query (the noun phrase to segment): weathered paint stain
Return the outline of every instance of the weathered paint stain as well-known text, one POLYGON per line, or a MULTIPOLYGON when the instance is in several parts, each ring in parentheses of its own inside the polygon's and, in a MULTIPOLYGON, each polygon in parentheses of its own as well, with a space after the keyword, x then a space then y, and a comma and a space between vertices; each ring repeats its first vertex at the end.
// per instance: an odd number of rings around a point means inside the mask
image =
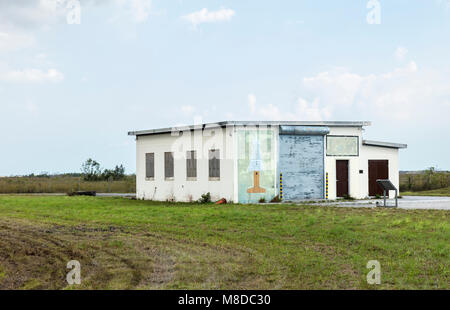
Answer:
POLYGON ((324 136, 280 135, 280 149, 279 158, 280 172, 283 176, 283 200, 290 201, 308 199, 320 199, 324 198, 324 136))

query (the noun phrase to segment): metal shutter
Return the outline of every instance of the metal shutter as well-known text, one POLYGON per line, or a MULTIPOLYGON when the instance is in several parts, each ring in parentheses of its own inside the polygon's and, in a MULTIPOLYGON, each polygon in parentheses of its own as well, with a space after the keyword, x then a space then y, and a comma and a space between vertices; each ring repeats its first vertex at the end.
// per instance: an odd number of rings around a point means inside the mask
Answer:
POLYGON ((220 151, 218 150, 210 150, 209 153, 209 177, 215 178, 219 178, 220 176, 220 151))
POLYGON ((196 151, 188 151, 187 154, 186 164, 187 168, 187 177, 189 178, 193 178, 197 177, 197 168, 196 151))
POLYGON ((171 152, 165 152, 165 178, 173 178, 174 176, 174 166, 173 153, 171 152))
POLYGON ((283 178, 283 199, 287 201, 293 201, 305 199, 324 199, 324 137, 320 135, 280 135, 279 140, 279 168, 283 178))
POLYGON ((145 154, 146 166, 146 178, 154 178, 154 153, 147 153, 145 154))

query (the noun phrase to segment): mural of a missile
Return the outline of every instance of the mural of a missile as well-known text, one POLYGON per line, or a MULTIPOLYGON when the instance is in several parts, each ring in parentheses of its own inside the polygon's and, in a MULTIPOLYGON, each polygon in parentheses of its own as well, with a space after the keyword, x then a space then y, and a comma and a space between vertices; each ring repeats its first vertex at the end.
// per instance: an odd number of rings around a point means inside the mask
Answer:
POLYGON ((253 147, 252 154, 249 165, 248 170, 249 172, 253 172, 253 187, 247 189, 248 194, 249 193, 265 193, 266 191, 264 188, 260 187, 260 175, 264 168, 261 156, 260 144, 258 139, 253 140, 253 147))

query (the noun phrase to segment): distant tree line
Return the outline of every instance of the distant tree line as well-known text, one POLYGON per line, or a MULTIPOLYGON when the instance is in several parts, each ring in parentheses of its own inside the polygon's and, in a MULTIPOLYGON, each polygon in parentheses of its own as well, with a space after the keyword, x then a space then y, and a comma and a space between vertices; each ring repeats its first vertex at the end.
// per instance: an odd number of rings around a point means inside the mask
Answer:
MULTIPOLYGON (((117 181, 126 179, 125 169, 122 164, 114 166, 114 169, 102 169, 100 163, 90 158, 83 163, 81 168, 81 172, 65 173, 51 173, 47 172, 33 173, 25 175, 21 175, 11 176, 10 177, 22 178, 45 179, 59 177, 72 177, 81 178, 85 181, 117 181)), ((129 176, 133 176, 133 174, 129 176)))
POLYGON ((400 191, 416 191, 431 190, 449 187, 450 185, 450 172, 446 171, 438 171, 433 167, 432 167, 420 173, 405 173, 400 175, 400 191))
POLYGON ((82 164, 81 172, 82 170, 82 176, 85 181, 114 181, 123 180, 125 177, 125 169, 122 164, 116 165, 114 169, 102 169, 99 162, 98 162, 90 158, 82 164))
POLYGON ((54 173, 42 172, 36 174, 32 173, 27 175, 17 176, 15 177, 23 177, 38 178, 42 178, 61 177, 81 177, 82 175, 82 173, 54 173))

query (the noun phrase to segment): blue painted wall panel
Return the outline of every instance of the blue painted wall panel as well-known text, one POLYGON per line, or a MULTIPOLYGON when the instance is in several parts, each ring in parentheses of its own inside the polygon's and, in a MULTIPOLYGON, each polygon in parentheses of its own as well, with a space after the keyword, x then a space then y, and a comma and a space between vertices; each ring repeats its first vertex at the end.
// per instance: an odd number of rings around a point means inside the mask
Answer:
POLYGON ((306 199, 320 199, 324 198, 324 136, 286 135, 279 135, 279 169, 283 176, 283 200, 292 201, 306 199))

